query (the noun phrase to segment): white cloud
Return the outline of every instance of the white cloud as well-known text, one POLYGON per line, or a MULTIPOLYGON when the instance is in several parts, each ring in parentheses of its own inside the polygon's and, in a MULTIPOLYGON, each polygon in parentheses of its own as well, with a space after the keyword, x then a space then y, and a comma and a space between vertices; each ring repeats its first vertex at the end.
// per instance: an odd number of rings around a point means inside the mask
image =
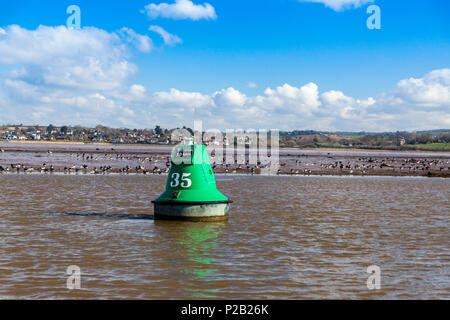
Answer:
POLYGON ((192 1, 188 0, 175 0, 175 3, 170 4, 164 3, 156 4, 152 3, 146 6, 145 7, 145 11, 150 18, 155 19, 159 17, 165 18, 178 19, 176 20, 185 19, 197 20, 204 19, 217 19, 217 16, 214 7, 208 3, 196 5, 192 1))
POLYGON ((147 92, 147 91, 145 87, 141 85, 140 85, 135 84, 130 87, 130 92, 131 96, 138 98, 146 97, 145 96, 147 92))
POLYGON ((312 112, 318 109, 321 104, 319 100, 318 86, 313 83, 309 83, 301 87, 297 87, 286 84, 275 89, 267 88, 264 96, 258 96, 253 99, 254 104, 263 106, 267 109, 284 113, 294 113, 303 116, 308 115, 312 112))
POLYGON ((118 87, 137 71, 137 67, 128 61, 128 49, 117 34, 91 27, 85 28, 80 30, 68 29, 64 26, 52 27, 41 26, 35 30, 28 30, 16 25, 6 27, 0 37, 0 64, 23 66, 10 73, 11 78, 29 83, 49 86, 93 90, 111 90, 118 87))
POLYGON ((439 107, 446 103, 450 104, 450 69, 443 69, 432 71, 423 78, 419 79, 413 78, 405 79, 400 81, 393 93, 393 97, 397 99, 397 103, 407 102, 408 103, 426 107, 439 107))
POLYGON ((346 96, 341 91, 331 90, 332 91, 325 92, 321 95, 321 99, 323 104, 323 108, 322 113, 329 115, 333 115, 339 117, 343 119, 357 119, 364 116, 366 111, 366 108, 376 103, 376 100, 371 97, 365 100, 361 100, 346 96))
POLYGON ((177 125, 189 124, 195 119, 203 119, 206 126, 224 128, 271 128, 276 127, 282 129, 304 128, 322 130, 386 131, 391 130, 414 130, 440 128, 448 128, 450 123, 450 100, 445 95, 436 100, 436 96, 427 93, 428 87, 439 87, 438 92, 446 94, 450 87, 449 74, 447 68, 431 72, 415 81, 401 80, 391 92, 380 94, 376 99, 372 97, 361 99, 348 96, 338 90, 331 90, 319 94, 318 86, 312 82, 298 87, 287 84, 274 88, 267 88, 262 95, 250 97, 233 88, 222 89, 210 95, 198 93, 183 92, 173 89, 169 92, 157 92, 158 100, 153 100, 154 108, 158 110, 162 109, 167 113, 178 113, 175 117, 178 121, 182 121, 177 125), (404 82, 413 83, 406 91, 398 91, 405 88, 404 82), (416 82, 425 84, 427 90, 422 86, 416 86, 416 82), (430 111, 429 104, 434 106, 430 111))
POLYGON ((80 30, 69 30, 64 27, 40 27, 34 31, 15 26, 0 28, 0 63, 13 70, 0 75, 0 123, 54 124, 59 125, 69 124, 122 126, 145 128, 159 124, 166 127, 174 127, 192 124, 195 119, 203 119, 205 127, 228 128, 267 128, 296 129, 339 130, 353 131, 414 130, 450 127, 450 69, 441 69, 432 71, 422 77, 412 77, 399 81, 391 91, 366 98, 351 97, 339 90, 320 92, 317 84, 309 83, 302 85, 285 84, 281 86, 266 89, 259 95, 250 96, 232 87, 209 93, 183 91, 175 88, 168 91, 151 92, 141 84, 127 84, 138 68, 130 61, 130 46, 146 45, 145 37, 139 42, 137 33, 125 28, 118 32, 111 33, 95 28, 84 28, 80 30))
POLYGON ((247 97, 236 89, 229 87, 231 88, 223 89, 221 91, 217 92, 213 95, 215 103, 218 105, 227 106, 242 106, 246 103, 247 99, 247 97))
POLYGON ((156 25, 153 25, 149 27, 149 31, 150 30, 157 33, 163 38, 164 42, 164 44, 169 46, 173 46, 177 44, 182 43, 182 41, 178 36, 171 34, 165 30, 161 27, 156 25))
POLYGON ((374 0, 298 0, 301 2, 309 2, 322 3, 328 7, 329 7, 336 11, 339 11, 351 8, 357 8, 365 4, 370 2, 374 2, 374 0))
POLYGON ((151 52, 153 48, 153 41, 146 35, 142 35, 138 34, 133 30, 125 27, 120 30, 121 35, 123 35, 128 42, 133 44, 139 51, 147 53, 151 52))
POLYGON ((160 105, 169 106, 195 108, 199 108, 207 106, 212 104, 213 102, 212 98, 208 95, 203 94, 196 92, 184 92, 176 89, 172 89, 168 92, 155 92, 154 94, 155 102, 160 105))
POLYGON ((254 82, 250 81, 248 84, 248 87, 254 89, 258 87, 258 85, 254 82))

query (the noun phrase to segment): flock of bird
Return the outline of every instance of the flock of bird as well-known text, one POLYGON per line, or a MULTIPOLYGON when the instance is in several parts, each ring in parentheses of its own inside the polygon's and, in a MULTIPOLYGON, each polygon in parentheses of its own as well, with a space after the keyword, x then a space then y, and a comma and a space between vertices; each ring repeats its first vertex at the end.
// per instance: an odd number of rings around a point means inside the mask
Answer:
POLYGON ((220 173, 236 173, 244 171, 252 174, 252 175, 258 172, 258 170, 269 168, 273 165, 271 161, 256 161, 256 164, 251 164, 249 160, 245 160, 243 165, 238 163, 237 159, 234 160, 234 163, 227 163, 226 158, 223 158, 222 162, 220 163, 213 161, 211 165, 213 170, 220 173))
POLYGON ((390 169, 394 172, 420 172, 432 170, 439 171, 450 171, 450 160, 436 159, 429 160, 425 159, 405 158, 400 158, 389 157, 383 158, 361 157, 356 161, 344 160, 321 162, 308 162, 304 163, 300 160, 295 160, 295 167, 307 167, 312 168, 312 170, 307 168, 301 170, 293 168, 289 169, 291 174, 307 173, 309 174, 315 171, 337 171, 348 171, 350 174, 357 173, 367 174, 369 170, 373 170, 390 169))
MULTIPOLYGON (((162 155, 143 156, 138 154, 102 153, 91 154, 78 152, 69 154, 73 161, 78 165, 67 166, 67 159, 62 160, 65 166, 43 163, 40 167, 13 163, 5 167, 0 165, 0 173, 8 172, 17 173, 28 173, 39 172, 44 174, 58 172, 66 174, 92 174, 96 175, 114 173, 127 174, 131 173, 140 174, 159 174, 168 173, 171 165, 170 156, 162 155)), ((389 169, 394 172, 421 173, 431 171, 450 171, 450 161, 446 159, 425 159, 385 157, 362 157, 349 160, 336 160, 328 153, 328 160, 319 159, 305 155, 297 155, 297 159, 288 158, 292 157, 289 153, 287 158, 277 166, 276 174, 308 174, 328 172, 339 172, 353 174, 366 174, 370 171, 385 169, 389 169)), ((228 164, 225 157, 222 162, 212 161, 212 167, 215 172, 222 173, 243 173, 258 174, 263 169, 271 168, 273 164, 269 161, 257 161, 256 164, 250 163, 248 159, 241 164, 236 160, 228 164)), ((48 151, 49 159, 61 164, 61 158, 53 158, 53 152, 48 151)), ((0 153, 4 153, 4 149, 0 149, 0 153)))
MULTIPOLYGON (((113 154, 104 154, 104 156, 82 153, 71 154, 71 158, 76 158, 78 162, 83 162, 83 164, 60 167, 50 164, 44 163, 39 167, 20 164, 11 164, 8 166, 0 166, 0 173, 8 172, 21 173, 26 173, 39 172, 44 174, 49 173, 61 172, 65 174, 97 174, 120 173, 127 174, 131 173, 154 174, 158 174, 167 173, 170 168, 170 157, 164 156, 142 157, 135 155, 113 154), (96 165, 97 161, 105 161, 110 162, 121 162, 125 161, 139 164, 137 165, 127 164, 123 166, 111 164, 101 165, 96 165)), ((54 152, 48 151, 49 157, 54 152)), ((2 153, 5 150, 0 150, 2 153)))

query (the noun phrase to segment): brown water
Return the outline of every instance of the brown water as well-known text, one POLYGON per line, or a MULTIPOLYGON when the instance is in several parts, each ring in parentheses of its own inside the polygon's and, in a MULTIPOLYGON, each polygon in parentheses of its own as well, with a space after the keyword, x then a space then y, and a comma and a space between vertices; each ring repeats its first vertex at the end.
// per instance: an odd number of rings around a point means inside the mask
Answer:
POLYGON ((449 242, 450 182, 446 179, 357 177, 307 177, 217 176, 218 184, 223 192, 234 200, 229 221, 224 223, 194 223, 153 221, 150 201, 161 192, 166 176, 117 176, 0 175, 0 298, 53 299, 80 298, 121 299, 182 299, 209 298, 232 299, 302 299, 323 298, 332 299, 429 298, 450 299, 450 257, 449 242), (70 291, 66 288, 67 268, 70 264, 81 267, 81 290, 70 291), (367 290, 367 268, 370 264, 381 267, 381 290, 367 290))

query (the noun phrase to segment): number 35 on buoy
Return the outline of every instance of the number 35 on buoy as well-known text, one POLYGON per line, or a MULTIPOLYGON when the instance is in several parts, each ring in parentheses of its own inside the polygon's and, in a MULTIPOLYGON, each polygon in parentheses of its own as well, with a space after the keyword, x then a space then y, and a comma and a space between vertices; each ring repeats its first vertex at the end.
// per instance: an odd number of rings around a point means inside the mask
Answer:
POLYGON ((168 219, 198 221, 208 221, 227 220, 231 201, 226 197, 217 189, 214 174, 210 164, 209 156, 204 145, 194 144, 192 139, 189 140, 175 147, 172 153, 171 160, 171 166, 166 185, 166 189, 154 202, 154 213, 155 219, 168 219))
POLYGON ((183 173, 182 176, 182 181, 180 185, 180 174, 176 172, 174 173, 173 173, 171 177, 172 179, 170 185, 173 188, 177 188, 175 187, 181 186, 181 188, 188 188, 192 186, 192 180, 187 177, 191 176, 191 173, 183 173))

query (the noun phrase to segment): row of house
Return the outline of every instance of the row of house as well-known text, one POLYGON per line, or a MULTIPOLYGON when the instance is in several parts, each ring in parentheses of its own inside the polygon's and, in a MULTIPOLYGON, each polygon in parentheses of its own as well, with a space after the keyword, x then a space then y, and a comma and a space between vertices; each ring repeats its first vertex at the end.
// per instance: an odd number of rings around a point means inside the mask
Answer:
POLYGON ((21 141, 28 140, 41 140, 41 133, 40 131, 28 132, 25 134, 20 133, 13 131, 11 132, 5 132, 3 136, 0 136, 0 139, 5 140, 23 140, 21 141))
MULTIPOLYGON (((0 139, 7 140, 41 140, 50 141, 65 140, 86 142, 109 143, 122 143, 131 144, 135 143, 148 144, 169 144, 178 143, 184 139, 184 135, 176 136, 169 131, 156 133, 156 130, 141 130, 113 129, 105 127, 89 128, 85 128, 77 127, 73 128, 67 127, 55 127, 51 126, 45 127, 36 127, 0 127, 0 139)), ((213 136, 205 136, 204 143, 215 145, 228 145, 235 142, 228 141, 228 137, 224 133, 213 136)), ((236 134, 237 142, 239 145, 248 144, 252 144, 254 139, 252 135, 242 134, 236 134)))
POLYGON ((24 140, 28 141, 33 140, 38 140, 52 141, 65 140, 85 142, 97 142, 101 143, 105 142, 120 143, 138 143, 161 144, 167 144, 171 143, 170 138, 162 134, 157 134, 149 130, 131 130, 123 129, 97 128, 80 128, 58 127, 48 126, 50 127, 0 127, 0 140, 6 140, 11 141, 24 140))

